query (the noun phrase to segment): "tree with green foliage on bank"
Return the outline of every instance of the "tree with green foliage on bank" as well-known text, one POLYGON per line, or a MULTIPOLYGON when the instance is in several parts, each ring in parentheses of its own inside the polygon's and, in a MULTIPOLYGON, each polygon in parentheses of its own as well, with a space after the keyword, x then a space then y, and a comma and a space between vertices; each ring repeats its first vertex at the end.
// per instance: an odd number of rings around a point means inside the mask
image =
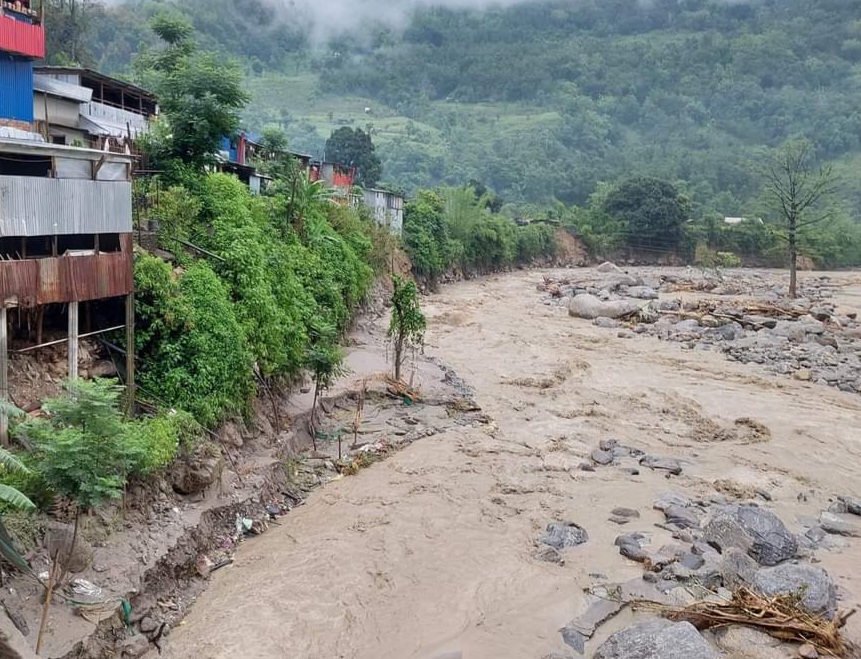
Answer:
POLYGON ((360 128, 342 127, 332 132, 325 145, 325 159, 329 162, 337 163, 356 170, 356 183, 363 187, 375 187, 382 175, 382 163, 376 152, 370 133, 364 131, 360 128))
POLYGON ((608 194, 603 203, 603 211, 622 225, 627 237, 627 244, 634 249, 648 250, 657 253, 674 251, 679 245, 683 234, 683 227, 689 218, 689 202, 673 184, 655 178, 641 177, 624 181, 608 194))
POLYGON ((766 192, 780 218, 782 231, 788 246, 788 259, 790 275, 789 294, 791 298, 797 297, 797 272, 799 233, 807 228, 821 223, 832 217, 832 210, 821 205, 837 191, 837 179, 831 165, 813 166, 813 153, 809 142, 796 140, 788 143, 781 148, 765 172, 766 192))
MULTIPOLYGON (((320 396, 327 390, 332 387, 337 379, 345 375, 348 371, 344 364, 345 355, 338 343, 338 335, 336 327, 316 325, 311 328, 309 340, 309 345, 306 355, 306 367, 313 377, 314 383, 314 394, 310 419, 310 431, 314 448, 317 449, 317 409, 320 396)), ((341 458, 339 443, 339 459, 341 458)))
POLYGON ((485 193, 479 197, 472 185, 461 187, 451 187, 434 190, 422 190, 405 205, 403 240, 411 259, 414 273, 433 290, 444 273, 455 270, 466 273, 486 273, 505 270, 519 264, 528 264, 540 259, 553 257, 557 251, 552 225, 539 222, 519 227, 508 217, 492 212, 486 201, 492 193, 485 193))
POLYGON ((162 42, 161 47, 142 53, 136 62, 135 68, 143 84, 158 95, 163 120, 168 124, 149 138, 150 148, 158 161, 177 160, 197 170, 210 163, 223 138, 235 134, 240 126, 240 112, 250 98, 243 88, 241 69, 213 53, 199 49, 194 39, 194 32, 190 23, 179 15, 161 12, 152 19, 150 27, 162 42))
POLYGON ((418 290, 414 281, 394 275, 392 281, 393 286, 391 319, 388 334, 393 347, 394 369, 394 379, 400 383, 402 376, 402 368, 407 358, 409 351, 419 350, 423 344, 426 321, 425 317, 420 308, 418 290))

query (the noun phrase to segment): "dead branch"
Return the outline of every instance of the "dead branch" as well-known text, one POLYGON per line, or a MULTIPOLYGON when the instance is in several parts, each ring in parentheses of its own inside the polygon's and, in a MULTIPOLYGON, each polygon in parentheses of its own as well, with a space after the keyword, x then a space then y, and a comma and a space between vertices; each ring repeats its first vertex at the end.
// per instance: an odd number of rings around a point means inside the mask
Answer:
POLYGON ((665 615, 669 620, 689 622, 699 629, 709 629, 737 624, 756 628, 779 640, 792 642, 813 644, 824 655, 838 657, 857 657, 858 650, 844 639, 840 631, 855 610, 836 616, 832 621, 802 610, 798 596, 765 597, 745 588, 741 588, 733 594, 732 600, 698 602, 683 608, 665 611, 665 615))

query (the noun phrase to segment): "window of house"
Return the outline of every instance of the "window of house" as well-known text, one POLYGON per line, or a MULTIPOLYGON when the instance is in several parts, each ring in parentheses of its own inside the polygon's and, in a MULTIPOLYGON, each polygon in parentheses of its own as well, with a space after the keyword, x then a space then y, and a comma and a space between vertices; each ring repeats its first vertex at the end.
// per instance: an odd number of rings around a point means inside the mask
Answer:
POLYGON ((51 174, 51 168, 52 162, 50 157, 19 154, 12 154, 4 153, 0 155, 0 175, 17 176, 49 177, 51 174))

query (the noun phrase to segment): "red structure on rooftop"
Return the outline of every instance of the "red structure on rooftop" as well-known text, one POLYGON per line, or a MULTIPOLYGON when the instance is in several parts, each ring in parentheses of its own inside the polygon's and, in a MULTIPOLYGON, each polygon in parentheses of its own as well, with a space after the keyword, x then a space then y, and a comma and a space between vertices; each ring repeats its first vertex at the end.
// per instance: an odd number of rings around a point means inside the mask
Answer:
POLYGON ((14 3, 3 0, 0 4, 0 51, 27 58, 40 59, 45 57, 45 33, 41 14, 31 7, 30 0, 18 0, 14 3))

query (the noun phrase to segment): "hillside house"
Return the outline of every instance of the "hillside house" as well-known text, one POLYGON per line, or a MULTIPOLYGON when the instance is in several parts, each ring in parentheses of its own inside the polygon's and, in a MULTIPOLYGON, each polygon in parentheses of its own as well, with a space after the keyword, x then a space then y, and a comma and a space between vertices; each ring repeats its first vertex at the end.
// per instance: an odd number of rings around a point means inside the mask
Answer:
POLYGON ((120 152, 130 152, 134 140, 149 131, 151 121, 158 115, 158 105, 154 95, 140 87, 88 69, 64 67, 38 67, 34 70, 33 91, 33 112, 37 131, 49 142, 120 152))
MULTIPOLYGON (((34 77, 33 60, 44 56, 44 32, 39 14, 25 1, 0 3, 0 400, 8 401, 8 351, 13 347, 41 345, 43 326, 55 327, 60 321, 67 332, 69 377, 76 378, 78 371, 79 307, 86 319, 94 304, 114 305, 113 316, 125 317, 128 345, 133 345, 134 320, 131 168, 134 159, 129 155, 100 150, 111 145, 105 140, 98 141, 99 151, 48 142, 42 134, 34 131, 34 77)), ((88 102, 81 91, 73 102, 86 105, 84 116, 93 116, 92 99, 107 99, 107 88, 101 98, 93 93, 88 102)), ((133 351, 128 351, 126 366, 127 385, 133 390, 134 372, 133 351)), ((0 443, 7 442, 7 418, 0 412, 0 443)), ((81 87, 84 79, 60 81, 81 87)), ((85 134, 91 128, 83 123, 85 134)))
POLYGON ((355 183, 355 169, 335 163, 323 161, 310 162, 309 177, 312 181, 322 181, 333 190, 336 198, 343 200, 349 200, 355 183))
POLYGON ((259 137, 245 132, 241 132, 234 138, 223 138, 218 156, 219 160, 216 170, 233 175, 249 187, 252 193, 259 194, 268 186, 272 179, 258 170, 255 164, 258 160, 263 158, 263 150, 261 146, 259 137))
POLYGON ((404 197, 385 190, 371 188, 364 191, 364 204, 372 211, 375 221, 380 225, 389 228, 390 232, 396 235, 401 235, 403 230, 404 197))
MULTIPOLYGON (((275 157, 280 154, 267 153, 263 147, 261 137, 252 133, 242 131, 234 138, 223 138, 218 155, 219 162, 217 166, 218 171, 235 175, 256 194, 260 194, 273 179, 259 171, 257 164, 275 157)), ((310 173, 311 167, 311 155, 286 150, 285 154, 293 157, 298 161, 301 169, 306 173, 310 173)))

